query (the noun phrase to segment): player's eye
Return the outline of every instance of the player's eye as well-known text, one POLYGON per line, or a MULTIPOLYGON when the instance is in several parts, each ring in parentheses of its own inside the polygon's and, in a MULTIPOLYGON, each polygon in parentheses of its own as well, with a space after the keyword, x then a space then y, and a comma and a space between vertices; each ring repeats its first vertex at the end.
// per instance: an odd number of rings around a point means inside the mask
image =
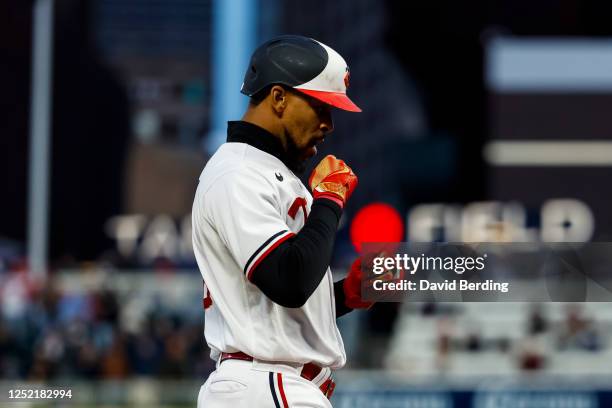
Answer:
POLYGON ((319 103, 317 103, 314 107, 315 112, 320 116, 326 113, 328 109, 326 105, 319 103))

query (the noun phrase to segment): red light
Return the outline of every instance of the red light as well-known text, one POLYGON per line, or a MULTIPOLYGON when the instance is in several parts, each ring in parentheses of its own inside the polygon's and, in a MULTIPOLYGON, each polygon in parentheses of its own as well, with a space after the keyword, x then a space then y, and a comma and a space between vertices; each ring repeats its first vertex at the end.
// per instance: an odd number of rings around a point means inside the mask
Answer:
POLYGON ((404 224, 402 218, 397 210, 388 204, 382 203, 372 203, 360 209, 355 216, 350 227, 350 239, 357 251, 361 253, 361 244, 368 242, 401 242, 404 236, 404 224))

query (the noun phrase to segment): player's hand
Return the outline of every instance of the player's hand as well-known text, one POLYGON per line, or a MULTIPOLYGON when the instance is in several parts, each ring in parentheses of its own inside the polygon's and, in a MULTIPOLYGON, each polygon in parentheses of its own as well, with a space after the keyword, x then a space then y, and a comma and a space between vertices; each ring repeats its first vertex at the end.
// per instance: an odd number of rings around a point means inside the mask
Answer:
MULTIPOLYGON (((373 258, 379 256, 386 256, 387 251, 382 251, 371 256, 366 259, 362 256, 358 257, 352 264, 344 281, 343 286, 345 297, 345 305, 353 309, 358 309, 369 308, 375 303, 363 301, 362 296, 362 289, 363 281, 366 281, 365 285, 369 286, 373 285, 375 280, 390 281, 394 280, 401 281, 403 278, 403 271, 389 270, 380 275, 364 277, 363 269, 371 271, 373 258)), ((380 299, 384 299, 383 295, 380 299)))
POLYGON ((366 309, 371 307, 375 302, 366 302, 362 300, 361 291, 363 277, 362 268, 362 257, 358 257, 352 264, 346 277, 343 283, 343 287, 345 298, 345 305, 352 309, 366 309))
POLYGON ((358 181, 357 177, 346 163, 332 155, 324 157, 310 175, 309 182, 314 198, 326 197, 336 202, 342 207, 344 206, 357 185, 358 181))

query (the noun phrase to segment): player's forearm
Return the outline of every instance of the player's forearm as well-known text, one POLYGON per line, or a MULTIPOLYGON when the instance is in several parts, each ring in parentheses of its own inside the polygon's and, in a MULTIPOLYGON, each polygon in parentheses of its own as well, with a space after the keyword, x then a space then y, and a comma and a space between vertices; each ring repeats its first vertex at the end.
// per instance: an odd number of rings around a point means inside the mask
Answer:
POLYGON ((304 226, 294 238, 281 244, 264 259, 253 272, 251 280, 266 296, 276 303, 286 307, 296 308, 303 306, 318 286, 325 275, 331 259, 335 237, 342 209, 334 202, 326 199, 318 199, 313 202, 310 214, 304 226))
POLYGON ((344 279, 341 280, 334 283, 335 304, 336 318, 340 317, 355 309, 349 308, 351 307, 346 306, 345 299, 346 299, 345 292, 343 287, 344 279))

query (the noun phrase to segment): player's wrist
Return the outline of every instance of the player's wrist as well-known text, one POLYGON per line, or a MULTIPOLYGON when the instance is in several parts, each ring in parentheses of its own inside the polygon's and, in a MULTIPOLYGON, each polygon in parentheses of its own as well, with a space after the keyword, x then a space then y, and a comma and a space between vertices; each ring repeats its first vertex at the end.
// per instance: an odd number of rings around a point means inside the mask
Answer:
POLYGON ((330 201, 334 203, 340 207, 340 209, 343 209, 345 204, 344 200, 343 200, 335 194, 327 192, 326 192, 316 194, 315 195, 314 199, 318 201, 319 200, 326 200, 330 201))
POLYGON ((318 217, 323 217, 328 220, 332 219, 327 217, 334 217, 336 230, 342 216, 343 210, 341 206, 336 202, 332 200, 325 198, 319 199, 315 198, 312 203, 310 214, 307 221, 307 224, 314 215, 314 219, 318 219, 318 217))

